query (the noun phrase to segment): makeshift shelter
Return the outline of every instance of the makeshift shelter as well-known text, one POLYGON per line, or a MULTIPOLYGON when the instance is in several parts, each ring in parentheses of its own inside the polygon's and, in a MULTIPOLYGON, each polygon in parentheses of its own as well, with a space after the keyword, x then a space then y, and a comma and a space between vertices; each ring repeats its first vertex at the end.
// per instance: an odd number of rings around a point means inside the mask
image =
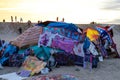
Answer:
MULTIPOLYGON (((99 31, 100 35, 102 42, 101 40, 101 45, 104 46, 105 50, 106 49, 108 56, 112 57, 116 57, 116 58, 120 57, 116 47, 116 45, 113 39, 113 34, 112 27, 114 26, 109 27, 111 26, 104 26, 106 27, 101 26, 97 26, 96 29, 97 30, 99 31), (114 50, 112 53, 112 48, 114 50)), ((102 50, 103 52, 103 49, 102 50)))
POLYGON ((38 42, 39 36, 42 32, 42 27, 40 27, 34 26, 36 27, 32 27, 28 29, 14 40, 13 39, 13 44, 19 47, 19 48, 30 45, 37 44, 38 42))

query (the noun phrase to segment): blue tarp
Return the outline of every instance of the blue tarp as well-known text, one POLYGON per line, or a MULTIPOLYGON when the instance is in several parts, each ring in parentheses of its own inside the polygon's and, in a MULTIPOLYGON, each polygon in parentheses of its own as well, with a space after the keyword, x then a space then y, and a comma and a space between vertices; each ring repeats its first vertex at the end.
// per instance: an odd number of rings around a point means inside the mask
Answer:
POLYGON ((104 29, 97 27, 96 29, 98 30, 102 38, 108 40, 108 41, 111 45, 113 43, 110 36, 104 29))
POLYGON ((49 26, 61 28, 61 27, 72 31, 75 32, 79 32, 77 31, 78 27, 77 26, 71 23, 59 22, 52 22, 47 25, 48 26, 49 26))
POLYGON ((52 27, 64 28, 70 30, 74 32, 79 32, 77 30, 78 28, 75 24, 62 22, 49 21, 45 21, 47 22, 44 22, 36 25, 38 26, 42 26, 43 27, 47 26, 52 27))

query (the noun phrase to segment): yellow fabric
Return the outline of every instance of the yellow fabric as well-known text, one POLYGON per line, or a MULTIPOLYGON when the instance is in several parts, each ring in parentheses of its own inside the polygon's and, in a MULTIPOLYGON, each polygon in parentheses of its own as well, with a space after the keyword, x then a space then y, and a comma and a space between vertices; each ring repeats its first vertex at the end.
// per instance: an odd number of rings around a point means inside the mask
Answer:
POLYGON ((33 74, 38 73, 46 66, 46 62, 41 61, 36 58, 37 57, 32 56, 28 56, 28 59, 27 57, 23 64, 23 68, 26 70, 27 70, 31 71, 31 75, 35 75, 33 74))
POLYGON ((94 40, 98 39, 99 35, 99 32, 96 30, 91 28, 87 28, 86 33, 87 31, 86 35, 90 40, 91 41, 96 41, 94 40))

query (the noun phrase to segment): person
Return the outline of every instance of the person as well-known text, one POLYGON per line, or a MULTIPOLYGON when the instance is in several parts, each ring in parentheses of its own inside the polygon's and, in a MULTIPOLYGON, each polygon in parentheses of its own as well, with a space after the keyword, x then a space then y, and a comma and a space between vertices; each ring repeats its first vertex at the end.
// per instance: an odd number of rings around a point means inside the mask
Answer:
POLYGON ((11 16, 11 22, 13 22, 13 16, 11 16))
POLYGON ((20 26, 18 30, 19 32, 20 35, 22 32, 22 28, 20 26))
POLYGON ((15 22, 17 22, 17 16, 15 16, 15 22))
POLYGON ((23 21, 23 19, 21 17, 20 20, 21 24, 23 21))
POLYGON ((62 18, 62 22, 64 22, 64 18, 62 18))
POLYGON ((59 19, 57 16, 56 20, 58 23, 58 19, 59 19))

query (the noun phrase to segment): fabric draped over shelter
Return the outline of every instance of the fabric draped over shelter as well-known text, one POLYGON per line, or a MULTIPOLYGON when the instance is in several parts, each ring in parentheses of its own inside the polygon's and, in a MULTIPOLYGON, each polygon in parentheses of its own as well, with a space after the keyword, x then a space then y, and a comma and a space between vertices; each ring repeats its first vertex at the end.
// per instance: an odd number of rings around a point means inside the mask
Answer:
POLYGON ((82 48, 83 43, 79 44, 79 43, 82 39, 82 35, 81 34, 77 32, 73 32, 69 30, 64 28, 64 27, 62 28, 58 27, 60 28, 56 27, 52 27, 46 26, 48 27, 43 27, 43 31, 40 35, 38 43, 39 48, 40 46, 44 46, 49 47, 56 49, 64 50, 66 53, 73 54, 83 57, 84 55, 83 46, 82 48), (79 46, 79 50, 78 48, 79 46), (75 51, 76 50, 78 51, 75 51))
POLYGON ((32 27, 28 29, 23 33, 20 35, 14 40, 13 39, 13 44, 21 48, 22 47, 29 45, 37 44, 38 42, 39 36, 42 32, 42 27, 40 27, 34 26, 36 27, 32 27))
POLYGON ((95 28, 98 30, 102 38, 103 39, 107 39, 107 41, 111 44, 113 44, 113 42, 111 38, 110 34, 108 34, 108 32, 103 28, 99 27, 95 28))
POLYGON ((79 32, 77 30, 78 28, 75 24, 62 22, 49 21, 44 21, 46 22, 43 22, 39 24, 35 25, 37 26, 41 26, 45 27, 48 26, 53 27, 56 28, 54 27, 67 29, 73 32, 79 32))
POLYGON ((28 56, 24 62, 22 68, 23 66, 23 69, 30 71, 31 71, 31 75, 35 75, 33 74, 38 73, 46 66, 46 62, 41 61, 35 57, 31 56, 28 56))
POLYGON ((91 40, 89 41, 94 41, 98 39, 100 34, 99 33, 98 31, 92 28, 87 28, 86 31, 86 36, 91 40))

